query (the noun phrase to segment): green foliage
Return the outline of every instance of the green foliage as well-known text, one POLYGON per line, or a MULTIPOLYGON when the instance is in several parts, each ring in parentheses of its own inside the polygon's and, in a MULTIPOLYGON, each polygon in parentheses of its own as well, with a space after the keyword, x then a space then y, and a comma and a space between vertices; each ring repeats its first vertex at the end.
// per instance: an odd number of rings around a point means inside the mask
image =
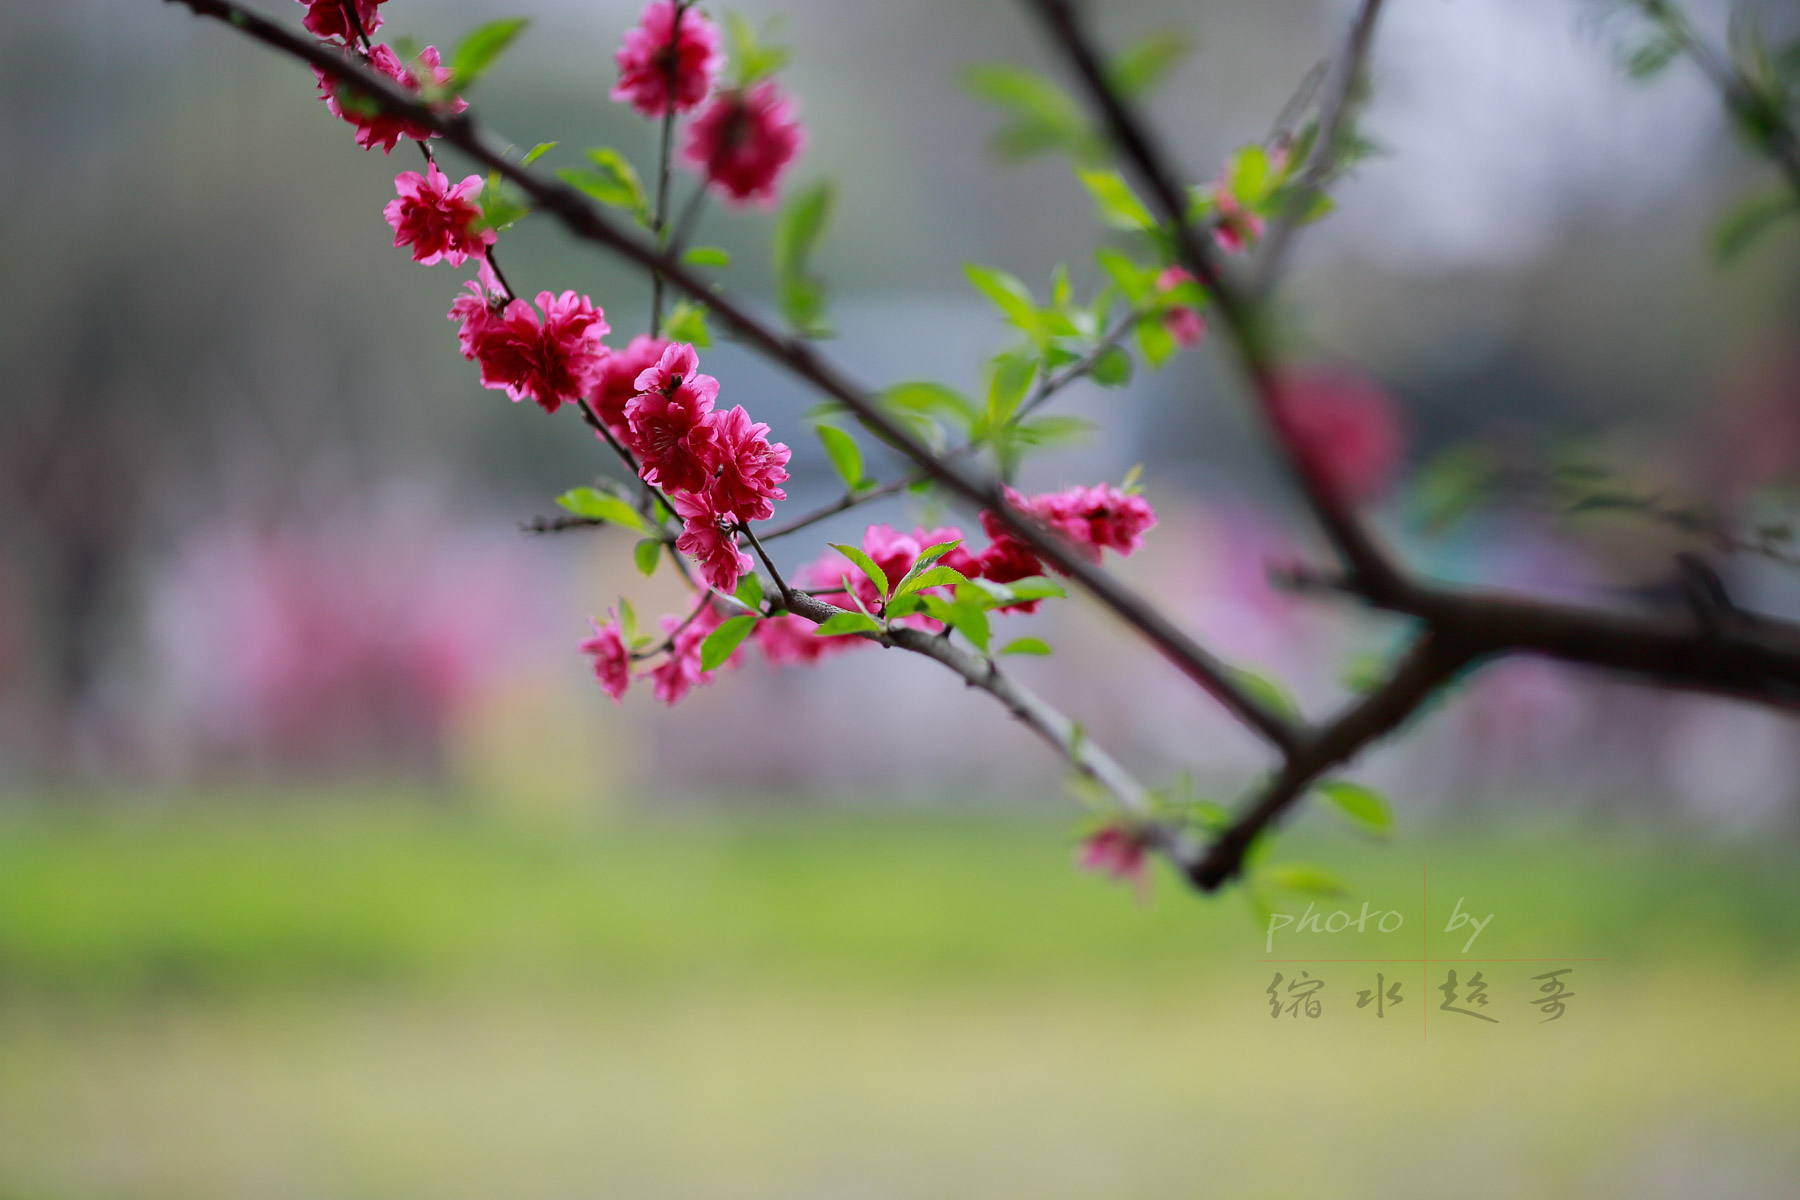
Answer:
POLYGON ((1130 232, 1157 230, 1158 223, 1138 196, 1117 170, 1077 170, 1077 175, 1094 200, 1100 220, 1109 227, 1130 232))
POLYGON ((773 260, 781 311, 793 327, 804 336, 814 338, 829 336, 830 331, 825 322, 826 286, 810 272, 811 260, 830 217, 835 190, 829 181, 821 180, 793 193, 784 204, 778 217, 774 231, 773 260))
POLYGON ((520 159, 520 167, 528 167, 559 144, 555 142, 546 142, 537 145, 520 159))
POLYGON ((658 538, 643 538, 634 545, 633 556, 634 562, 639 572, 646 577, 654 575, 661 558, 661 553, 664 543, 658 538))
POLYGON ((725 662, 750 633, 759 619, 756 615, 746 614, 727 619, 706 636, 701 648, 701 668, 709 672, 717 668, 725 662))
POLYGON ((1272 677, 1264 673, 1241 667, 1233 667, 1230 674, 1241 689, 1272 712, 1286 719, 1296 721, 1302 719, 1299 708, 1286 688, 1272 677))
POLYGON ((741 577, 734 594, 736 599, 746 607, 753 610, 760 609, 764 596, 764 589, 760 578, 754 571, 741 577))
POLYGON ((858 567, 875 586, 880 596, 885 599, 890 593, 890 583, 884 571, 860 548, 845 544, 831 543, 832 548, 837 550, 858 567))
POLYGON ((1048 656, 1053 655, 1053 649, 1046 641, 1032 637, 1021 637, 1008 642, 999 651, 999 656, 1015 655, 1048 656))
POLYGON ((775 30, 777 23, 772 21, 760 31, 741 13, 733 11, 724 14, 734 70, 735 87, 745 87, 780 70, 789 60, 788 48, 770 42, 767 36, 775 30))
POLYGON ((1445 451, 1419 472, 1412 492, 1424 529, 1431 534, 1441 532, 1461 521, 1493 494, 1498 482, 1498 467, 1489 451, 1478 443, 1469 443, 1445 451))
POLYGON ((577 516, 618 525, 642 533, 649 532, 641 515, 629 504, 619 497, 592 487, 585 486, 572 489, 557 498, 556 503, 567 511, 577 516))
POLYGON ((881 632, 881 624, 872 617, 860 612, 841 612, 832 616, 817 626, 814 631, 816 636, 826 637, 881 632))
POLYGON ((586 152, 593 168, 565 168, 557 172, 558 177, 602 204, 626 211, 640 224, 648 227, 652 220, 647 193, 637 172, 621 153, 611 148, 595 148, 586 152))
POLYGON ((1728 263, 1737 259, 1767 231, 1781 222, 1800 214, 1800 199, 1792 188, 1783 186, 1755 194, 1739 203, 1719 221, 1713 232, 1713 245, 1719 260, 1728 263))
POLYGON ((1347 890, 1342 880, 1328 869, 1312 864, 1292 862, 1260 867, 1254 874, 1256 885, 1304 894, 1326 896, 1343 896, 1347 890))
MULTIPOLYGON (((1091 127, 1081 106, 1059 86, 1028 70, 1011 64, 996 63, 971 66, 962 73, 961 84, 969 94, 1006 112, 1012 119, 996 133, 990 147, 1000 159, 1022 160, 1053 151, 1061 151, 1081 163, 1097 163, 1105 158, 1105 143, 1091 127)), ((1143 65, 1134 69, 1143 74, 1143 65)))
POLYGON ((1191 54, 1194 47, 1193 41, 1186 31, 1174 28, 1152 32, 1122 52, 1108 65, 1106 74, 1114 90, 1124 98, 1131 99, 1148 91, 1172 69, 1191 54))
POLYGON ((450 88, 457 91, 465 90, 476 82, 492 66, 530 22, 528 18, 506 18, 485 23, 469 33, 460 41, 452 56, 451 67, 453 78, 450 88))
POLYGON ((498 231, 504 230, 529 213, 531 209, 523 196, 498 171, 490 172, 481 194, 482 217, 479 224, 483 228, 498 231))
POLYGON ((724 249, 710 246, 695 246, 684 252, 681 257, 682 262, 695 266, 728 267, 731 262, 731 255, 724 249))
POLYGON ((834 468, 849 491, 854 492, 870 485, 865 476, 862 454, 855 440, 847 433, 830 425, 818 425, 815 430, 834 468))
POLYGON ((706 320, 708 308, 704 305, 684 299, 677 304, 664 324, 664 333, 672 341, 690 343, 701 349, 708 348, 714 343, 706 320))
POLYGON ((1109 348, 1097 357, 1090 372, 1091 378, 1098 384, 1105 387, 1118 387, 1127 385, 1132 378, 1134 369, 1131 357, 1121 347, 1114 346, 1109 348))
POLYGON ((1361 784, 1343 780, 1330 780, 1318 784, 1315 790, 1355 825, 1367 831, 1379 834, 1387 834, 1393 830, 1395 823, 1390 806, 1381 794, 1361 784))

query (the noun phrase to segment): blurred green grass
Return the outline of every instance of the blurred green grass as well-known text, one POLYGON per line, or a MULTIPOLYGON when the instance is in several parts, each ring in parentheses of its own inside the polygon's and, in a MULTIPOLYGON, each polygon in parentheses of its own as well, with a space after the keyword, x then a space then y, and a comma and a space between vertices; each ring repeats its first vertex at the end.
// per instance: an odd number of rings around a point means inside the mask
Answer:
POLYGON ((324 796, 0 807, 0 1196, 52 1200, 260 1197, 793 1197, 1391 1196, 1770 1197, 1800 1186, 1800 1036, 1786 1024, 1800 978, 1800 892, 1785 839, 1713 840, 1678 831, 1568 822, 1414 829, 1374 846, 1309 815, 1276 856, 1326 863, 1352 888, 1322 908, 1393 907, 1409 919, 1391 938, 1284 937, 1278 955, 1416 956, 1428 868, 1433 955, 1459 948, 1442 929, 1453 905, 1494 917, 1475 952, 1495 957, 1583 956, 1567 1020, 1539 1026, 1525 964, 1489 964, 1500 1026, 1439 1013, 1419 966, 1319 963, 1329 986, 1322 1020, 1269 1019, 1262 930, 1239 898, 1196 899, 1161 877, 1152 901, 1073 870, 1067 822, 996 811, 885 812, 716 805, 578 826, 525 826, 408 800, 374 803, 324 796), (1350 1003, 1376 969, 1405 981, 1406 1001, 1384 1020, 1350 1003))

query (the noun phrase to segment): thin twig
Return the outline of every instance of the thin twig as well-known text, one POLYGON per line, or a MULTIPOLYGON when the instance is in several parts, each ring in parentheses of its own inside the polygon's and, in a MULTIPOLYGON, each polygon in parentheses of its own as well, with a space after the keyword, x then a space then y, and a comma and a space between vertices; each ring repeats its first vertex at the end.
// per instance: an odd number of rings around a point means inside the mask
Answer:
POLYGON ((790 607, 789 602, 793 594, 751 526, 749 522, 740 522, 738 528, 749 540, 756 553, 771 576, 784 607, 790 607))
MULTIPOLYGON (((666 49, 666 69, 667 107, 662 117, 658 154, 658 171, 652 232, 660 247, 667 247, 665 233, 676 105, 676 94, 679 77, 679 45, 681 24, 690 0, 677 0, 672 15, 670 39, 666 49)), ((651 338, 659 337, 662 319, 664 281, 660 271, 653 271, 650 331, 651 338)))

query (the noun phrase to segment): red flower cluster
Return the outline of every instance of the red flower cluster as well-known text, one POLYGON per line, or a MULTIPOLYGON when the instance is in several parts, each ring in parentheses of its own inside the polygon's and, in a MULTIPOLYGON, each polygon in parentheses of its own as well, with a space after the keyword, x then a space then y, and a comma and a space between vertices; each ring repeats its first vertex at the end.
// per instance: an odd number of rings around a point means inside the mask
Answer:
POLYGON ((722 191, 729 200, 738 204, 773 202, 778 177, 803 149, 806 139, 792 99, 780 93, 771 79, 749 86, 719 93, 692 122, 682 154, 684 160, 701 171, 710 185, 722 191))
POLYGON ((608 351, 601 340, 610 330, 603 313, 587 297, 568 290, 558 296, 545 290, 535 298, 543 316, 523 299, 515 299, 501 308, 483 285, 471 280, 448 314, 451 320, 460 322, 459 338, 464 357, 480 362, 483 387, 505 391, 515 403, 529 396, 548 413, 585 395, 594 386, 608 351))
POLYGON ((593 671, 602 688, 618 704, 627 689, 631 678, 631 657, 623 641, 615 612, 610 614, 606 624, 591 622, 595 636, 580 643, 577 649, 593 658, 593 671))
POLYGON ((1305 470, 1315 475, 1338 500, 1366 501, 1378 498, 1388 487, 1400 463, 1404 438, 1399 411, 1385 391, 1369 379, 1353 373, 1317 370, 1292 373, 1281 380, 1273 415, 1278 432, 1294 448, 1305 470))
MULTIPOLYGON (((423 142, 436 135, 429 128, 358 102, 354 87, 341 92, 339 83, 324 71, 314 66, 320 94, 330 111, 357 128, 356 144, 371 150, 378 144, 389 154, 402 137, 423 142)), ((386 45, 377 45, 365 57, 366 65, 412 92, 423 91, 420 83, 392 49, 386 45)), ((453 77, 451 70, 441 65, 441 58, 436 47, 427 47, 420 53, 420 63, 430 74, 435 85, 447 85, 453 77)), ((449 106, 450 112, 462 112, 468 105, 459 96, 449 106)))
MULTIPOLYGON (((1190 347, 1198 344, 1204 337, 1206 326, 1198 310, 1188 305, 1173 305, 1163 311, 1162 318, 1165 327, 1181 346, 1190 347)), ((1156 277, 1154 286, 1159 293, 1166 293, 1185 283, 1195 282, 1193 274, 1181 266, 1169 266, 1156 277)))
POLYGON ((611 93, 612 100, 627 102, 648 118, 667 115, 671 106, 671 75, 673 79, 673 105, 675 112, 688 112, 705 99, 725 61, 716 26, 689 3, 678 7, 674 0, 651 0, 642 11, 638 25, 627 31, 615 56, 620 80, 611 93))
POLYGON ((395 178, 398 197, 387 204, 383 213, 395 232, 395 247, 412 245, 414 261, 430 266, 441 260, 458 267, 469 257, 482 258, 496 239, 493 231, 474 228, 483 213, 476 199, 484 186, 481 175, 471 175, 452 187, 447 177, 431 162, 425 175, 405 171, 395 178))
MULTIPOLYGON (((355 42, 357 31, 349 20, 347 0, 298 0, 309 8, 303 24, 306 29, 322 39, 341 38, 346 44, 355 42)), ((356 17, 363 35, 372 35, 384 23, 377 9, 387 0, 354 0, 356 17)))

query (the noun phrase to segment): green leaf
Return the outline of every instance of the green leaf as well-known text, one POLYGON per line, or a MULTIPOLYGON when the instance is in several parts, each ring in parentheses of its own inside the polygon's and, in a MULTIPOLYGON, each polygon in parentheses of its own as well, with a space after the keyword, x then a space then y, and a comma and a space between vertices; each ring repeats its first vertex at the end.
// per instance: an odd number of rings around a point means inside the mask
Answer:
POLYGON ((783 314, 796 329, 808 336, 824 335, 825 287, 810 272, 811 260, 830 217, 835 190, 829 181, 821 180, 792 194, 782 207, 776 223, 772 255, 783 314))
POLYGON ((574 515, 619 525, 643 533, 649 532, 640 514, 626 502, 618 497, 591 487, 577 487, 557 497, 557 504, 574 515))
POLYGON ((523 156, 519 163, 521 167, 529 166, 546 153, 557 146, 558 142, 546 142, 537 145, 523 156))
POLYGON ((1006 353, 993 358, 986 415, 989 428, 996 429, 1009 421, 1027 392, 1037 371, 1038 363, 1035 358, 1017 353, 1006 353))
POLYGON ((969 262, 964 264, 964 272, 970 283, 989 297, 1008 320, 1022 329, 1033 330, 1038 326, 1037 309, 1029 291, 1019 279, 1002 269, 969 262))
POLYGON ((974 421, 977 410, 975 404, 961 393, 945 385, 928 381, 915 381, 893 385, 882 394, 889 407, 927 416, 941 417, 965 429, 974 421))
POLYGON ((735 84, 740 87, 746 86, 779 70, 786 64, 789 54, 787 48, 769 43, 743 14, 733 11, 724 15, 732 48, 731 58, 736 70, 735 84))
POLYGON ((1321 895, 1344 895, 1346 890, 1342 881, 1326 868, 1304 863, 1282 863, 1261 868, 1255 873, 1259 882, 1289 891, 1321 895))
POLYGON ((712 339, 706 320, 707 309, 705 305, 684 300, 678 303, 664 324, 664 334, 672 341, 690 343, 700 349, 710 348, 712 339))
POLYGON ((701 666, 703 671, 715 670, 726 661, 750 633, 758 621, 758 616, 747 614, 727 619, 706 636, 701 648, 701 666))
POLYGON ((660 561, 663 544, 658 538, 644 538, 635 544, 633 554, 635 564, 640 573, 647 577, 653 575, 660 561))
POLYGON ((1666 33, 1659 31, 1648 40, 1631 51, 1624 59, 1623 66, 1626 72, 1632 79, 1641 81, 1650 79, 1668 67, 1680 53, 1680 44, 1666 33))
POLYGON ((457 89, 467 88, 486 72, 530 22, 525 18, 506 18, 485 23, 466 35, 457 46, 452 57, 453 87, 457 89))
POLYGON ((1226 175, 1228 189, 1241 204, 1252 209, 1260 207, 1275 180, 1266 151, 1259 143, 1241 147, 1228 161, 1226 175))
POLYGON ((1159 367, 1178 351, 1179 344, 1160 316, 1147 316, 1137 322, 1135 330, 1140 349, 1149 365, 1154 368, 1159 367))
POLYGON ((1011 64, 977 64, 962 71, 961 82, 966 92, 1013 115, 1014 120, 996 135, 992 148, 1004 158, 1023 159, 1052 150, 1065 150, 1083 161, 1098 157, 1104 146, 1091 128, 1080 105, 1057 85, 1032 72, 1011 64))
POLYGON ((890 585, 885 573, 862 549, 848 545, 832 543, 830 545, 841 553, 859 568, 876 587, 880 595, 885 599, 889 595, 890 585))
POLYGON ((1114 170, 1083 170, 1076 171, 1078 176, 1095 201, 1101 221, 1113 228, 1129 231, 1155 230, 1158 223, 1120 174, 1114 170))
POLYGON ((1315 789, 1353 822, 1370 831, 1384 834, 1391 831, 1396 823, 1386 799, 1370 788, 1350 781, 1334 780, 1321 783, 1315 789))
POLYGON ((841 612, 833 615, 815 629, 815 635, 825 637, 864 633, 879 633, 882 627, 874 618, 859 612, 841 612))
POLYGON ((1065 415, 1052 415, 1019 424, 1015 431, 1018 441, 1029 445, 1038 446, 1076 443, 1082 440, 1097 428, 1095 423, 1084 418, 1065 415))
POLYGON ((863 486, 864 470, 862 455, 857 443, 848 433, 829 425, 818 425, 816 431, 832 464, 848 490, 854 492, 863 486))
POLYGON ((1273 713, 1289 720, 1299 720, 1301 715, 1297 705, 1291 696, 1282 685, 1267 675, 1246 668, 1236 667, 1230 670, 1241 689, 1273 713))
POLYGON ((1189 54, 1193 47, 1190 37, 1181 29, 1170 29, 1151 33, 1119 54, 1108 67, 1106 74, 1114 90, 1125 98, 1132 98, 1146 91, 1189 54))
POLYGON ((1786 218, 1800 214, 1800 200, 1791 189, 1784 187, 1754 195, 1738 204, 1719 221, 1713 232, 1714 251, 1722 262, 1730 262, 1739 257, 1766 231, 1786 218))
POLYGON ((748 608, 755 610, 760 608, 764 595, 764 590, 759 576, 752 572, 741 577, 735 592, 735 597, 748 608))
POLYGON ((479 224, 482 229, 503 230, 531 212, 529 206, 508 182, 497 172, 491 172, 481 193, 482 216, 479 224))
POLYGON ((1063 586, 1045 576, 1031 576, 1017 580, 1005 585, 1015 599, 1023 601, 1051 598, 1066 598, 1067 592, 1063 586))
POLYGON ((1020 654, 1036 656, 1050 656, 1053 652, 1052 646, 1040 639, 1029 637, 1023 637, 1010 641, 998 651, 1001 656, 1020 654))
POLYGON ((958 631, 981 652, 985 654, 991 637, 990 627, 982 605, 966 603, 960 600, 949 600, 941 596, 928 594, 917 594, 931 616, 958 631))
POLYGON ((1101 353, 1096 359, 1089 373, 1097 384, 1107 387, 1124 386, 1130 382, 1133 372, 1133 363, 1128 353, 1118 346, 1113 346, 1101 353))
POLYGON ((587 157, 594 164, 593 168, 565 168, 557 172, 558 177, 601 203, 628 211, 642 224, 649 224, 650 214, 647 195, 636 169, 617 151, 610 148, 598 148, 588 151, 587 157))
POLYGON ((1109 247, 1103 247, 1095 252, 1095 261, 1109 275, 1133 306, 1142 306, 1153 296, 1155 278, 1158 272, 1155 268, 1142 265, 1119 250, 1109 247))
POLYGON ((962 544, 961 538, 934 544, 924 549, 915 562, 911 572, 917 572, 927 568, 962 544))
POLYGON ((946 566, 933 566, 915 574, 909 574, 896 589, 896 597, 911 594, 929 588, 970 582, 960 572, 946 566))
POLYGON ((696 246, 687 250, 682 256, 682 262, 698 266, 727 267, 731 264, 731 255, 724 249, 710 246, 696 246))

